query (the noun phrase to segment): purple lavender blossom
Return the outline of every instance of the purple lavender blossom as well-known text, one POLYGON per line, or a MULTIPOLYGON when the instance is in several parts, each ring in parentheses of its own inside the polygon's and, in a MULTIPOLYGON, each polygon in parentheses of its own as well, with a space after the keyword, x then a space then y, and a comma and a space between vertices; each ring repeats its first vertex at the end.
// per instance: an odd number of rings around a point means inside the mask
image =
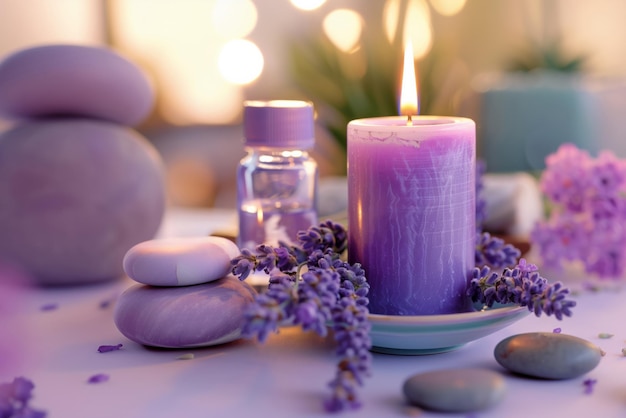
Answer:
POLYGON ((23 377, 17 377, 10 383, 4 383, 0 384, 0 417, 5 418, 46 418, 46 412, 32 408, 29 404, 32 397, 32 392, 34 388, 34 384, 29 380, 23 377))
POLYGON ((304 331, 313 331, 322 336, 326 336, 329 325, 333 327, 339 361, 334 379, 329 383, 331 394, 324 404, 326 410, 334 412, 361 407, 357 390, 364 382, 364 378, 369 375, 371 366, 369 323, 367 319, 369 301, 367 297, 369 288, 364 271, 359 264, 350 265, 340 259, 340 255, 347 247, 347 233, 341 225, 327 221, 298 234, 299 245, 292 246, 281 243, 278 248, 265 245, 257 246, 256 253, 243 249, 241 255, 231 261, 232 272, 243 280, 253 271, 263 270, 270 274, 270 282, 267 290, 256 297, 255 301, 246 312, 242 334, 247 337, 255 337, 262 342, 283 323, 290 323, 301 326, 304 331))
POLYGON ((501 238, 493 237, 487 232, 477 234, 477 239, 475 253, 475 265, 488 265, 495 268, 508 267, 515 265, 517 259, 521 254, 520 250, 510 244, 505 243, 501 238))
POLYGON ((589 185, 590 178, 586 175, 592 163, 591 158, 587 152, 579 149, 574 144, 565 144, 560 146, 556 153, 549 155, 546 159, 546 169, 541 177, 540 186, 543 193, 554 202, 562 205, 571 211, 578 212, 582 210, 583 205, 589 185))
POLYGON ((597 194, 603 196, 614 196, 623 191, 626 178, 626 163, 620 160, 611 152, 605 151, 600 154, 591 168, 591 175, 590 179, 591 185, 597 194))
POLYGON ((324 252, 329 249, 336 253, 340 254, 344 252, 347 247, 347 234, 345 230, 342 226, 331 221, 329 220, 320 224, 319 227, 312 227, 305 231, 300 231, 297 237, 301 247, 305 252, 310 253, 316 250, 320 250, 324 252))
POLYGON ((531 234, 531 242, 539 249, 546 264, 555 267, 560 267, 563 261, 581 261, 588 273, 596 274, 600 277, 619 277, 624 273, 626 256, 626 201, 624 193, 626 189, 626 162, 618 159, 611 152, 605 151, 594 159, 570 143, 562 146, 546 160, 546 168, 541 178, 541 187, 543 192, 550 201, 551 209, 550 217, 546 221, 538 222, 531 234))
POLYGON ((481 269, 475 268, 467 293, 474 302, 479 302, 490 308, 495 303, 505 304, 514 303, 526 307, 537 316, 544 314, 548 316, 554 315, 559 321, 565 316, 572 316, 571 308, 576 307, 576 302, 567 298, 569 291, 560 281, 550 285, 547 280, 540 276, 539 272, 529 267, 524 258, 514 269, 507 268, 501 273, 494 272, 486 266, 481 269))

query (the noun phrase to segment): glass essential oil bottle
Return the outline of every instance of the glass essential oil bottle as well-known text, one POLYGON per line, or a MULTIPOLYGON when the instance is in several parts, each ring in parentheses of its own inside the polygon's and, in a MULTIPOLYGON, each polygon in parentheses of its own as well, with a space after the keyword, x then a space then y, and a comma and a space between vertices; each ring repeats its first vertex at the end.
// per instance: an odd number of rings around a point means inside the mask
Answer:
POLYGON ((254 249, 259 244, 277 245, 280 240, 290 244, 296 242, 297 232, 317 224, 316 200, 317 196, 318 168, 316 163, 308 154, 307 150, 314 146, 313 106, 311 102, 284 100, 271 101, 245 101, 244 106, 244 126, 245 146, 248 153, 240 162, 237 174, 237 199, 239 223, 238 244, 240 248, 254 249))

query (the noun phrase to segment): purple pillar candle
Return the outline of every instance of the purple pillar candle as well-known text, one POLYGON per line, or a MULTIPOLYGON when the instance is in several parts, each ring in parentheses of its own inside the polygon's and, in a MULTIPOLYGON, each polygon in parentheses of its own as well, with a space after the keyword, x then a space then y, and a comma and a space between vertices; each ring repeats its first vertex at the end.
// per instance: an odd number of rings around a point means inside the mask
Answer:
POLYGON ((390 117, 353 120, 348 125, 349 260, 363 264, 370 287, 370 313, 389 315, 424 315, 458 313, 470 310, 470 302, 466 290, 474 263, 475 231, 475 124, 471 119, 452 117, 418 116, 409 124, 406 117, 390 117))

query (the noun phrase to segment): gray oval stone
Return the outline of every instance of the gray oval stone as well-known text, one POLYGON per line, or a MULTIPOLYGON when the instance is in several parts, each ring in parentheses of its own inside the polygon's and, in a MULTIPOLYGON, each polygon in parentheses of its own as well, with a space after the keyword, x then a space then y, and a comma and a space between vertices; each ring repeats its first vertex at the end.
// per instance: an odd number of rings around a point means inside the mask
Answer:
POLYGON ((538 332, 514 335, 503 340, 495 347, 494 356, 498 363, 510 371, 516 373, 533 377, 548 379, 568 379, 580 376, 594 369, 598 364, 602 356, 601 349, 588 341, 574 336, 559 333, 538 332))
POLYGON ((446 412, 471 412, 486 409, 498 403, 504 396, 506 387, 503 377, 496 372, 484 369, 467 369, 439 370, 413 375, 404 382, 403 391, 410 404, 432 410, 446 412))
POLYGON ((240 337, 246 308, 253 302, 256 292, 252 287, 233 276, 229 275, 221 279, 204 284, 182 287, 157 287, 146 285, 136 285, 129 288, 117 300, 114 315, 114 322, 120 332, 132 341, 149 346, 169 348, 183 348, 207 346, 233 341, 240 337))

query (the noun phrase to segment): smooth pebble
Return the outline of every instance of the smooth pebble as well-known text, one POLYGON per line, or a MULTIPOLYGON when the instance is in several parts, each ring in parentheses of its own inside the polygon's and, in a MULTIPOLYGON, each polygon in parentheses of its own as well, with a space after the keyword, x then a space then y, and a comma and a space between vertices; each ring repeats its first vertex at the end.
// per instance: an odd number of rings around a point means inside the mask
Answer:
POLYGON ((124 292, 117 301, 114 314, 114 322, 120 332, 131 340, 144 345, 168 348, 187 348, 214 345, 239 339, 244 321, 244 311, 254 300, 256 293, 248 284, 231 275, 209 283, 182 287, 157 287, 146 285, 135 285, 124 292))
POLYGON ((38 283, 55 285, 89 283, 123 277, 122 261, 126 252, 137 243, 154 238, 163 218, 165 207, 165 179, 162 161, 153 146, 134 130, 110 122, 77 118, 35 120, 21 123, 0 135, 0 258, 18 265, 38 283))
POLYGON ((239 255, 240 251, 236 244, 226 238, 211 236, 201 237, 169 238, 151 240, 140 243, 131 248, 126 254, 123 261, 124 270, 129 277, 140 283, 158 286, 185 286, 209 282, 226 276, 231 268, 230 260, 239 255))
POLYGON ((500 365, 512 372, 532 377, 548 379, 568 379, 580 376, 594 369, 599 363, 602 356, 602 350, 590 342, 577 337, 560 333, 535 332, 515 335, 507 338, 498 343, 494 351, 495 358, 500 365))
POLYGON ((20 50, 6 57, 0 64, 0 115, 22 119, 55 116, 76 116, 102 119, 133 127, 140 122, 148 115, 154 103, 154 93, 150 83, 140 68, 114 51, 103 47, 75 45, 43 45, 20 50))
POLYGON ((483 410, 491 407, 501 401, 505 394, 506 388, 503 377, 496 372, 484 369, 469 368, 467 369, 439 370, 413 375, 404 382, 403 389, 404 395, 410 403, 416 406, 431 410, 446 412, 469 412, 483 410))

